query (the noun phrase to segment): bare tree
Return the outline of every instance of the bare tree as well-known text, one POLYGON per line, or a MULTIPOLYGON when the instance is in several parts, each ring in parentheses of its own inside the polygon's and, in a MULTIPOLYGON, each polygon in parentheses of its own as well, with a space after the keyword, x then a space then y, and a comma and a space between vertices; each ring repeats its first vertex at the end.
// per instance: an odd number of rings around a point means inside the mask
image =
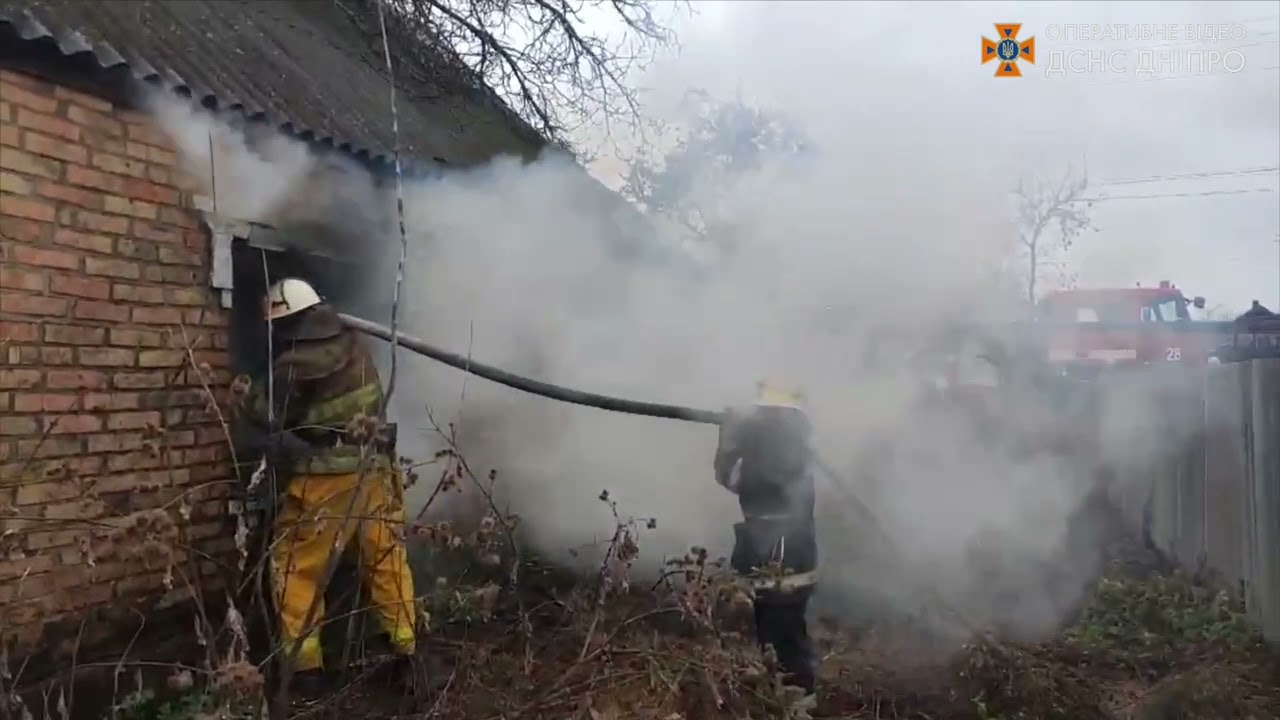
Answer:
POLYGON ((1027 301, 1034 306, 1039 281, 1046 270, 1055 270, 1063 279, 1070 276, 1061 257, 1073 244, 1077 236, 1086 229, 1094 229, 1089 213, 1093 201, 1083 195, 1089 185, 1086 171, 1075 177, 1072 168, 1068 168, 1057 182, 1046 180, 1038 176, 1020 181, 1015 191, 1016 215, 1021 251, 1025 253, 1027 301))
POLYGON ((583 127, 603 128, 608 134, 616 121, 638 128, 639 104, 637 91, 627 75, 652 60, 658 50, 675 42, 674 33, 655 11, 676 13, 685 3, 653 0, 335 0, 369 35, 377 31, 376 2, 388 3, 388 32, 399 36, 401 47, 415 47, 414 57, 396 57, 407 78, 449 92, 461 81, 469 90, 494 93, 534 128, 567 149, 572 132, 583 127))
POLYGON ((701 88, 686 91, 682 109, 685 119, 677 126, 657 124, 657 134, 670 139, 668 150, 655 152, 652 146, 645 146, 646 155, 633 159, 624 178, 620 193, 648 212, 671 222, 692 237, 717 243, 732 235, 733 217, 727 217, 714 206, 717 198, 709 195, 711 189, 722 190, 738 178, 778 161, 798 158, 813 151, 813 145, 801 130, 781 114, 749 105, 741 97, 722 101, 701 88))

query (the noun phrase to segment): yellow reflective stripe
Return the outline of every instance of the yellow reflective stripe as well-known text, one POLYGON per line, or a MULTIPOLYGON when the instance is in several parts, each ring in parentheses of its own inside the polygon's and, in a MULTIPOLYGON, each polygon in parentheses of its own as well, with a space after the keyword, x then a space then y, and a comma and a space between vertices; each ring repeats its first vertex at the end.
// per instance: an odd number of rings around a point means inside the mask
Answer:
POLYGON ((300 422, 305 426, 320 426, 344 424, 359 414, 363 413, 369 415, 376 413, 382 400, 382 391, 379 383, 373 382, 347 393, 313 404, 300 422))
POLYGON ((323 668, 323 655, 320 637, 314 633, 304 639, 300 645, 294 661, 294 670, 299 671, 315 670, 323 668))
POLYGON ((816 569, 808 572, 787 574, 777 578, 750 578, 749 583, 753 590, 761 591, 770 590, 778 592, 788 592, 817 584, 818 573, 816 569))
POLYGON ((362 469, 361 462, 361 446, 350 445, 332 449, 327 449, 312 457, 295 463, 294 470, 296 474, 331 475, 356 473, 364 469, 386 468, 390 466, 389 460, 384 456, 370 451, 366 457, 362 469))

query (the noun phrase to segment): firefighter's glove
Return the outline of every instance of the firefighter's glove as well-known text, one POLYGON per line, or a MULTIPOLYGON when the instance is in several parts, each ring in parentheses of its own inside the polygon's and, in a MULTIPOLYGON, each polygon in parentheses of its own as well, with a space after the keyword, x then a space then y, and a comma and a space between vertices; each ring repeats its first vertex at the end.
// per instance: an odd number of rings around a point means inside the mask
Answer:
POLYGON ((293 457, 306 457, 311 454, 311 444, 299 437, 291 430, 280 430, 280 432, 275 434, 275 440, 274 445, 284 452, 284 454, 293 457))
POLYGON ((293 432, 288 430, 278 432, 272 436, 270 447, 275 460, 290 462, 308 459, 314 452, 312 445, 293 432))

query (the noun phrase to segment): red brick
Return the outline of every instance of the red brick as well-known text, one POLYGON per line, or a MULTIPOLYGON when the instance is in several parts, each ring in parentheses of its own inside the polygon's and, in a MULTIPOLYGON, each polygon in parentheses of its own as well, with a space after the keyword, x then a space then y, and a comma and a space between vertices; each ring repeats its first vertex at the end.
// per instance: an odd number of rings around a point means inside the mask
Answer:
POLYGON ((20 440, 17 444, 17 457, 28 458, 48 458, 72 456, 76 456, 84 453, 84 444, 79 438, 71 437, 58 437, 39 440, 20 440))
POLYGON ((47 223, 52 222, 56 216, 56 211, 54 205, 44 202, 8 193, 0 193, 0 215, 8 215, 47 223))
POLYGON ((67 117, 82 126, 93 129, 114 137, 124 137, 123 124, 106 114, 73 104, 67 108, 67 117))
POLYGON ((144 451, 110 456, 107 460, 107 471, 112 472, 120 472, 152 469, 161 467, 171 460, 180 462, 180 454, 176 452, 166 453, 172 457, 164 457, 163 454, 154 454, 144 451))
POLYGON ((209 245, 210 237, 207 228, 194 228, 186 231, 184 235, 184 242, 187 248, 195 252, 203 255, 207 252, 209 245))
POLYGON ((75 395, 43 393, 20 393, 14 395, 14 410, 20 412, 69 412, 77 407, 79 400, 79 396, 75 395))
POLYGON ((0 388, 7 389, 24 389, 33 387, 39 384, 41 377, 41 372, 38 370, 22 369, 0 369, 0 388))
POLYGON ((149 425, 159 427, 161 423, 161 416, 159 412, 153 411, 142 411, 138 412, 129 412, 113 413, 107 416, 107 430, 135 429, 145 428, 149 425))
POLYGON ((117 283, 112 287, 112 295, 114 299, 119 301, 158 304, 162 304, 166 302, 164 289, 157 287, 129 285, 117 283))
POLYGON ((101 431, 103 424, 101 418, 94 415, 78 414, 45 416, 45 429, 51 434, 77 434, 101 431))
POLYGON ((46 223, 14 217, 0 217, 0 237, 8 238, 16 241, 34 243, 42 240, 51 226, 46 223))
POLYGON ((26 269, 4 267, 0 269, 0 289, 15 289, 38 293, 43 293, 46 289, 46 278, 44 273, 26 269))
POLYGON ((171 146, 171 140, 163 133, 157 130, 148 122, 146 123, 130 123, 127 127, 127 134, 130 139, 145 143, 162 148, 171 146))
POLYGON ((149 162, 160 165, 170 166, 176 163, 176 155, 171 151, 149 146, 148 151, 148 158, 149 162))
POLYGON ((70 270, 79 269, 81 260, 80 256, 75 254, 56 250, 50 250, 22 245, 13 248, 12 259, 20 264, 70 270))
POLYGON ((220 309, 207 309, 203 311, 201 324, 212 327, 226 327, 228 322, 226 313, 220 309))
POLYGON ((206 294, 203 289, 195 287, 186 287, 184 288, 169 288, 165 290, 166 301, 175 305, 202 306, 206 301, 206 294))
POLYGON ((44 331, 44 341, 48 343, 68 345, 102 345, 107 331, 101 328, 73 325, 46 325, 44 331))
POLYGON ((106 196, 104 208, 108 212, 148 220, 156 220, 158 213, 158 207, 151 203, 118 196, 106 196))
POLYGON ((209 350, 198 350, 193 353, 197 365, 206 364, 213 368, 219 368, 227 366, 228 362, 228 355, 224 352, 209 350))
POLYGON ((54 86, 54 96, 58 98, 70 101, 76 104, 82 105, 93 110, 110 113, 114 108, 111 102, 105 99, 68 88, 60 86, 54 86))
POLYGON ((41 483, 27 483, 19 486, 17 496, 17 505, 26 506, 68 501, 77 497, 76 489, 73 484, 61 482, 43 482, 41 483))
POLYGON ((57 244, 93 252, 108 254, 113 251, 113 240, 107 236, 83 233, 65 228, 59 228, 54 232, 53 242, 57 244))
POLYGON ((141 274, 141 269, 136 263, 115 259, 105 258, 85 257, 85 272, 89 274, 128 279, 138 279, 141 274))
POLYGON ((86 411, 115 410, 135 410, 140 408, 141 398, 140 393, 131 393, 114 392, 110 393, 94 393, 86 394, 83 399, 83 406, 86 411))
POLYGON ((37 112, 20 107, 17 111, 16 121, 18 125, 50 135, 74 142, 80 140, 80 129, 75 124, 51 115, 37 112))
POLYGON ((0 293, 0 312, 28 315, 57 316, 66 316, 69 301, 65 299, 11 292, 0 293))
POLYGON ((185 192, 189 188, 199 188, 199 184, 191 180, 188 185, 184 186, 179 178, 176 178, 174 173, 167 168, 153 165, 148 167, 147 173, 147 177, 152 181, 163 185, 176 187, 185 192))
POLYGON ((43 181, 36 186, 37 193, 41 196, 76 206, 97 210, 103 210, 107 197, 98 192, 53 182, 43 181))
POLYGON ((111 299, 111 284, 106 280, 76 276, 56 275, 51 278, 50 291, 55 294, 62 294, 101 300, 111 299))
MULTIPOLYGON (((84 534, 82 531, 72 530, 60 530, 49 532, 28 533, 26 537, 28 548, 32 550, 41 551, 56 548, 77 546, 84 534)), ((74 486, 67 486, 70 491, 74 486)))
POLYGON ((199 227, 199 223, 196 221, 194 213, 189 210, 171 207, 161 207, 159 210, 159 220, 163 223, 180 227, 187 229, 193 229, 199 227))
POLYGON ((39 328, 36 324, 30 323, 6 321, 0 321, 0 341, 21 342, 35 342, 39 336, 39 328))
POLYGON ((63 208, 60 214, 59 223, 64 226, 70 226, 94 232, 120 235, 127 234, 129 227, 129 222, 128 218, 100 214, 92 211, 73 208, 63 208))
POLYGON ((40 348, 36 346, 20 346, 11 344, 4 349, 8 365, 35 365, 40 363, 40 348))
POLYGON ((159 282, 184 285, 204 284, 202 270, 185 267, 167 266, 153 268, 159 271, 159 282))
POLYGON ((95 129, 85 129, 82 135, 81 142, 92 151, 99 151, 117 155, 125 154, 125 142, 121 139, 95 129))
POLYGON ((112 173, 139 178, 146 178, 146 163, 109 153, 95 152, 92 156, 90 163, 93 167, 112 173))
POLYGON ((87 149, 83 146, 28 130, 24 135, 22 144, 24 149, 35 154, 74 163, 85 164, 88 160, 89 154, 87 149))
POLYGON ((122 191, 128 179, 112 175, 77 165, 68 165, 66 179, 71 184, 92 188, 109 193, 118 193, 122 191))
MULTIPOLYGON (((15 148, 21 146, 21 131, 16 125, 12 125, 0 122, 0 146, 6 146, 15 148)), ((4 103, 0 103, 0 105, 7 105, 4 103)), ((9 152, 8 149, 3 152, 9 152)))
POLYGON ((71 348, 55 347, 43 347, 39 349, 40 351, 40 362, 47 365, 71 365, 74 361, 74 356, 71 348))
POLYGON ((161 347, 165 345, 165 334, 159 331, 128 329, 121 329, 111 328, 110 333, 110 344, 119 346, 140 347, 161 347))
POLYGON ((129 197, 160 205, 178 205, 180 198, 178 191, 170 187, 166 187, 152 182, 140 180, 125 180, 123 193, 129 197))
POLYGON ((59 103, 55 98, 33 92, 29 89, 15 85, 6 77, 0 84, 0 93, 7 102, 43 113, 55 113, 59 103))
POLYGON ((72 311, 72 316, 78 319, 120 323, 127 322, 129 318, 129 312, 128 308, 109 302, 86 300, 77 300, 72 311))
POLYGON ((19 175, 9 172, 0 172, 0 192, 11 193, 17 195, 29 195, 33 193, 35 185, 32 182, 19 175))
POLYGON ((138 352, 138 366, 143 367, 178 367, 184 364, 188 357, 184 350, 144 350, 138 352))
POLYGON ((159 258, 159 251, 158 246, 154 243, 146 241, 141 241, 130 238, 123 238, 118 242, 117 251, 119 255, 132 259, 151 262, 156 262, 159 258))
POLYGON ((79 351, 79 358, 82 365, 89 367, 129 367, 134 365, 137 353, 131 349, 116 348, 82 347, 79 351))
POLYGON ((107 375, 101 371, 79 370, 49 370, 46 377, 46 386, 51 389, 101 389, 107 386, 107 375))
POLYGON ((131 318, 133 322, 143 324, 158 324, 177 325, 182 323, 182 316, 180 310, 167 307, 139 307, 132 310, 131 318))
POLYGON ((141 221, 135 221, 133 225, 133 234, 137 237, 142 239, 160 243, 179 244, 183 242, 183 233, 178 229, 141 221))
POLYGON ((28 175, 38 176, 47 179, 57 179, 61 176, 63 166, 61 162, 44 158, 16 149, 7 149, 0 153, 0 167, 28 175))
POLYGON ((93 435, 88 438, 88 452, 92 453, 115 452, 134 450, 142 447, 144 442, 143 435, 136 433, 111 433, 100 435, 93 435))
POLYGON ((166 387, 169 383, 168 373, 161 371, 149 371, 151 372, 117 373, 112 378, 114 387, 120 389, 150 389, 166 387))
POLYGON ((38 433, 40 429, 38 424, 34 418, 19 416, 0 416, 0 436, 29 435, 38 433))
POLYGON ((201 258, 196 254, 184 249, 165 247, 159 247, 159 256, 160 262, 167 264, 175 264, 199 266, 202 262, 201 258))

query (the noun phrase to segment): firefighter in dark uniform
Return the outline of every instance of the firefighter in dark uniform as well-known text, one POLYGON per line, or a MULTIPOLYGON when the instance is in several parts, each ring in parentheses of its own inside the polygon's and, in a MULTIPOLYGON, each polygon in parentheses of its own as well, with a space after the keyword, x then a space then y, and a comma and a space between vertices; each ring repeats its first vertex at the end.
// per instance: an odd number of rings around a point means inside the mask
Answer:
POLYGON ((322 655, 319 628, 324 619, 323 578, 333 552, 341 552, 354 541, 359 546, 362 570, 374 610, 396 658, 393 669, 406 670, 415 648, 415 606, 403 535, 403 481, 394 457, 394 426, 377 424, 384 392, 371 356, 354 330, 347 328, 307 282, 289 277, 270 287, 264 310, 273 330, 271 403, 265 385, 252 387, 245 406, 251 426, 261 433, 281 485, 270 553, 271 579, 285 655, 302 639, 292 667, 301 695, 322 690, 322 655))
POLYGON ((787 683, 801 687, 805 693, 796 710, 805 713, 815 705, 816 657, 807 629, 806 610, 815 585, 818 562, 814 506, 815 496, 810 443, 811 428, 802 393, 768 381, 760 382, 754 407, 729 410, 723 422, 714 464, 717 483, 736 493, 745 519, 734 526, 735 542, 730 564, 736 572, 749 577, 754 593, 754 611, 758 642, 773 647, 787 683))

